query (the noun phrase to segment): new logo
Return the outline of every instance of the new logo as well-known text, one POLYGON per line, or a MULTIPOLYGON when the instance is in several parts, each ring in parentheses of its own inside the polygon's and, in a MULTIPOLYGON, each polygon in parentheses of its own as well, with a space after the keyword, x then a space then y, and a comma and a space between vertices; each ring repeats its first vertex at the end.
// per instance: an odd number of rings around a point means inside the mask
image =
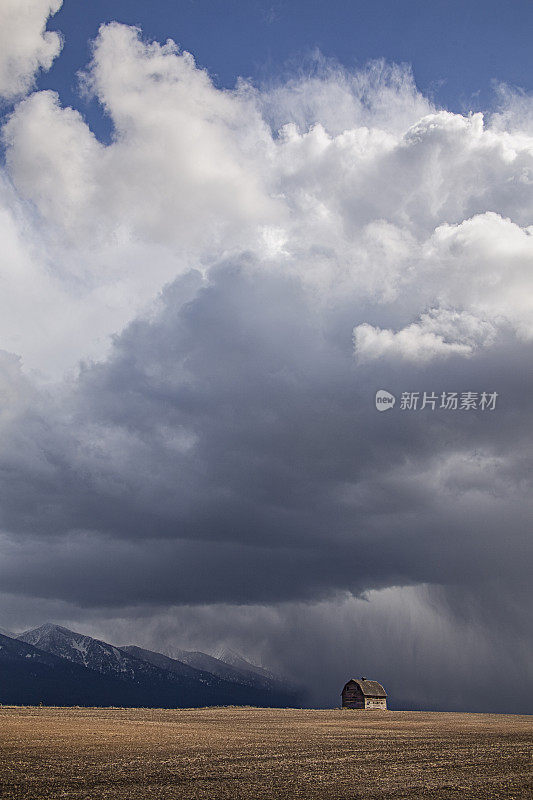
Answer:
POLYGON ((375 403, 377 411, 385 411, 393 408, 396 401, 395 396, 385 390, 381 389, 376 392, 375 399, 375 403))

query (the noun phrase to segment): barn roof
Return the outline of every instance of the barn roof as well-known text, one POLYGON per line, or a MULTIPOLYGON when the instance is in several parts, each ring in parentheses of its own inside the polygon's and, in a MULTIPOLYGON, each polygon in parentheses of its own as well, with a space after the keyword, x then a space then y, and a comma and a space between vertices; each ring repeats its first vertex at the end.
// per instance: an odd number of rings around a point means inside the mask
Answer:
POLYGON ((375 697, 387 697, 386 691, 382 685, 376 681, 364 679, 352 679, 348 682, 345 687, 350 683, 354 683, 358 685, 364 696, 375 697))

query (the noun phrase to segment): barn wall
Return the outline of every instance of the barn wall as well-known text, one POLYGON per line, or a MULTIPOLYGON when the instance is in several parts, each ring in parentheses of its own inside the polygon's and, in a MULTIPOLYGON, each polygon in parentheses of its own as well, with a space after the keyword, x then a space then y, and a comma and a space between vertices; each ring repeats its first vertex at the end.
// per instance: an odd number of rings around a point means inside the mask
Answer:
POLYGON ((366 703, 365 707, 368 709, 387 709, 386 702, 386 698, 366 698, 366 703))
POLYGON ((348 708, 361 709, 365 708, 365 699, 357 684, 351 684, 343 689, 342 696, 342 708, 348 708))

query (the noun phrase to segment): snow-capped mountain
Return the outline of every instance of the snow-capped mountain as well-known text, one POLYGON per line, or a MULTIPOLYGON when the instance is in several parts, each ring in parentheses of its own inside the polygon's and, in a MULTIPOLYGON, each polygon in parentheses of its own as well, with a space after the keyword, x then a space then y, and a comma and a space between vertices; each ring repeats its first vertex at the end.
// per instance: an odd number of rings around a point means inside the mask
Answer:
POLYGON ((267 670, 248 661, 238 654, 228 648, 220 648, 213 656, 200 651, 189 651, 174 647, 167 647, 164 652, 169 656, 200 670, 210 672, 226 680, 246 686, 250 686, 274 693, 290 693, 294 694, 295 690, 290 684, 267 670))
POLYGON ((133 646, 121 648, 57 625, 45 624, 35 629, 24 632, 17 637, 17 642, 52 655, 61 662, 68 662, 83 668, 93 675, 97 674, 118 681, 128 705, 177 707, 240 704, 248 704, 261 706, 278 705, 295 705, 294 697, 287 691, 287 687, 266 683, 262 677, 258 681, 251 673, 245 675, 234 668, 204 654, 194 654, 205 658, 195 660, 210 663, 214 662, 228 677, 164 655, 133 646), (129 688, 127 692, 124 687, 125 683, 129 688))
POLYGON ((0 663, 5 664, 9 662, 14 663, 23 659, 26 663, 38 664, 44 664, 50 666, 55 666, 59 663, 59 659, 52 655, 19 641, 11 636, 0 633, 0 663))
POLYGON ((147 650, 134 645, 120 647, 120 650, 136 658, 149 663, 162 669, 165 669, 178 675, 183 676, 202 678, 208 682, 212 683, 216 676, 208 672, 204 672, 192 667, 187 664, 158 652, 147 650))
MULTIPOLYGON (((251 669, 242 670, 200 651, 188 651, 175 648, 172 652, 179 653, 181 657, 177 659, 165 654, 147 650, 134 646, 127 646, 120 649, 161 668, 175 672, 180 675, 184 674, 184 668, 191 670, 194 674, 201 676, 212 685, 231 687, 232 693, 240 699, 252 695, 256 697, 254 704, 277 706, 298 705, 298 697, 295 688, 286 683, 271 676, 265 671, 265 675, 254 673, 251 669)), ((262 672, 262 668, 256 667, 262 672)), ((245 702, 243 700, 233 702, 245 702)))
POLYGON ((105 674, 110 674, 134 680, 144 677, 153 677, 150 669, 147 665, 170 671, 174 674, 211 684, 214 677, 234 683, 268 689, 273 689, 279 681, 268 671, 247 661, 240 655, 228 649, 221 650, 219 656, 214 656, 198 651, 189 651, 176 648, 170 649, 164 654, 146 650, 132 645, 120 648, 89 636, 81 634, 58 625, 48 623, 18 635, 17 639, 47 652, 105 674))
POLYGON ((19 641, 23 641, 54 655, 84 666, 106 675, 115 675, 123 679, 137 681, 144 680, 176 682, 179 675, 182 684, 187 685, 191 682, 210 685, 214 676, 200 673, 185 664, 171 671, 160 668, 154 663, 135 656, 134 650, 142 652, 140 648, 122 649, 92 637, 78 633, 61 626, 48 623, 37 628, 24 632, 17 637, 19 641))
POLYGON ((150 675, 150 671, 146 669, 145 662, 140 662, 112 645, 57 625, 47 623, 35 629, 27 631, 19 635, 18 639, 60 657, 87 667, 103 674, 112 674, 135 680, 150 675))
POLYGON ((11 637, 0 635, 0 704, 35 705, 42 703, 48 705, 92 705, 109 706, 113 705, 132 706, 140 706, 145 696, 142 688, 131 682, 125 682, 111 676, 105 676, 79 664, 74 663, 11 637))
POLYGON ((0 628, 0 635, 6 636, 10 638, 16 638, 15 634, 8 630, 1 627, 0 628))
POLYGON ((269 680, 279 680, 278 677, 268 670, 245 659, 242 655, 227 647, 222 647, 211 653, 213 657, 235 668, 243 673, 249 673, 260 676, 269 680))
POLYGON ((215 657, 199 651, 189 651, 173 646, 165 648, 165 654, 170 657, 188 665, 196 669, 208 672, 226 680, 248 685, 255 685, 255 679, 252 673, 243 671, 215 657))

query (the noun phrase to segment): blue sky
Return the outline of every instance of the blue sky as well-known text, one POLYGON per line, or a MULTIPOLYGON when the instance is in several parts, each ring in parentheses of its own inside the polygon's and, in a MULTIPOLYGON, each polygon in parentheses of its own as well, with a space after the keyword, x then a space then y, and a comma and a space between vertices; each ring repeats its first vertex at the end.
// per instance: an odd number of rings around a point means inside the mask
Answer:
POLYGON ((94 38, 101 23, 112 20, 141 26, 145 37, 164 41, 170 36, 183 48, 193 53, 199 65, 208 69, 219 86, 232 87, 238 76, 250 77, 258 83, 272 80, 301 63, 306 63, 317 47, 325 57, 336 59, 347 68, 363 65, 369 59, 379 58, 412 64, 417 86, 441 105, 454 111, 487 109, 494 101, 492 81, 501 81, 526 90, 531 90, 531 32, 533 28, 533 3, 527 1, 461 0, 351 2, 347 0, 274 2, 255 0, 177 0, 153 0, 149 3, 139 0, 65 0, 63 7, 49 22, 48 28, 62 31, 65 37, 64 50, 48 74, 41 75, 38 87, 58 90, 63 103, 79 107, 97 134, 104 139, 109 130, 96 104, 81 100, 77 90, 76 71, 84 67, 90 57, 90 40, 94 38))

